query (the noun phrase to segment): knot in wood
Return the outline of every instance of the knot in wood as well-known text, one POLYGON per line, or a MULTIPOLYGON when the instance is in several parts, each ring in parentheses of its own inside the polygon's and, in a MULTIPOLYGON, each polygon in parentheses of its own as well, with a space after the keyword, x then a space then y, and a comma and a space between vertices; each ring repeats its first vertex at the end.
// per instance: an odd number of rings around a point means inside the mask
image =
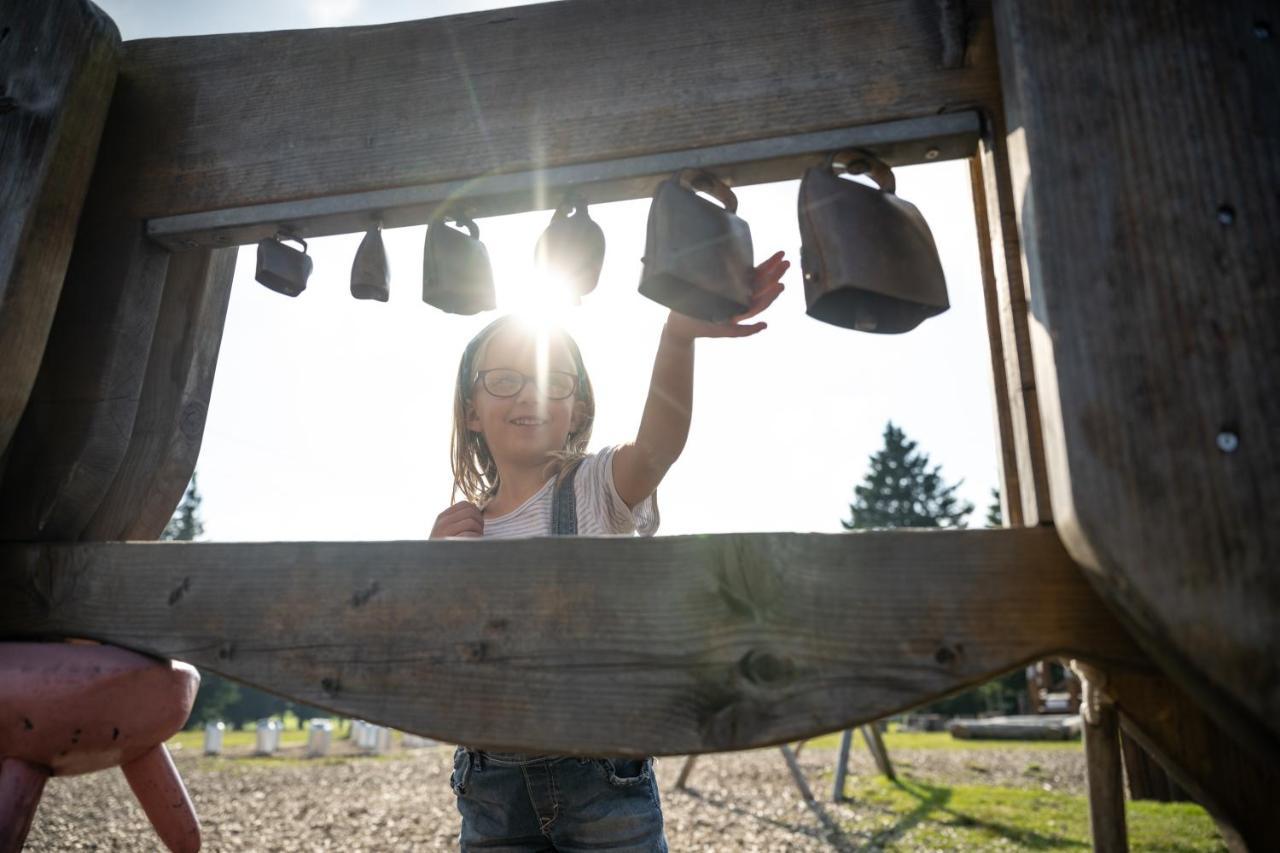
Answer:
POLYGON ((738 667, 741 674, 748 682, 760 686, 769 687, 792 680, 795 674, 795 664, 790 658, 778 657, 766 651, 762 652, 750 650, 739 660, 738 667))

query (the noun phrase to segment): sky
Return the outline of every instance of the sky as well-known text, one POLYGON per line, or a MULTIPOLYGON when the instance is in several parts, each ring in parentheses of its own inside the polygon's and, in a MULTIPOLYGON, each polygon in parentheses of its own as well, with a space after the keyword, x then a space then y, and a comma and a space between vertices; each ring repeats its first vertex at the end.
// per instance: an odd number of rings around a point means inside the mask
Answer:
MULTIPOLYGON (((964 160, 895 169, 899 196, 919 206, 933 232, 946 273, 951 309, 904 335, 875 335, 829 326, 806 316, 796 216, 798 181, 738 188, 739 214, 750 224, 757 263, 781 248, 793 262, 782 297, 760 317, 770 328, 752 338, 698 341, 692 426, 686 449, 658 490, 663 535, 744 531, 837 531, 889 419, 902 428, 976 507, 970 526, 981 526, 998 474, 991 369, 968 169, 964 160)), ((197 472, 207 541, 422 539, 450 499, 449 447, 454 373, 465 342, 499 313, 467 317, 445 314, 420 300, 424 226, 384 231, 392 275, 389 302, 356 301, 348 292, 351 266, 361 233, 307 241, 315 266, 305 292, 293 299, 268 290, 254 280, 255 247, 240 249, 197 472)), ((590 207, 608 242, 599 288, 561 319, 581 348, 598 397, 592 449, 634 439, 666 309, 638 294, 648 198, 590 207)), ((97 0, 128 39, 257 30, 371 24, 517 5, 473 0, 285 0, 269 3, 240 0, 97 0)), ((551 212, 539 211, 478 221, 494 267, 500 313, 530 304, 533 247, 551 212)))

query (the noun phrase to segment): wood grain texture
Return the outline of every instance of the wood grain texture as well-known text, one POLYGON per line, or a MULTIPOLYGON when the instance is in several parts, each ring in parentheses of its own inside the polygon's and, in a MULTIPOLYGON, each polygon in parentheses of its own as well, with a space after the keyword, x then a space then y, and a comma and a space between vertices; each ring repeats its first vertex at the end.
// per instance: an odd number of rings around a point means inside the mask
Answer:
POLYGON ((961 68, 944 69, 938 11, 932 3, 811 0, 782 4, 761 0, 571 0, 562 2, 377 26, 156 39, 127 42, 120 109, 131 119, 135 140, 129 212, 147 218, 462 179, 486 174, 611 159, 919 116, 975 105, 998 106, 999 97, 988 2, 968 3, 968 52, 961 68))
POLYGON ((358 543, 173 543, 13 544, 0 546, 0 638, 80 635, 183 661, 297 700, 447 741, 486 747, 571 754, 683 754, 778 744, 852 726, 966 687, 1027 661, 1060 651, 1113 664, 1144 661, 1070 561, 1051 529, 985 531, 889 531, 853 534, 744 534, 686 537, 358 543))
POLYGON ((34 384, 59 297, 116 76, 121 41, 113 22, 86 0, 51 0, 24 6, 21 14, 8 2, 0 11, 0 145, 0 434, 0 455, 8 446, 34 384))
POLYGON ((1087 679, 1083 686, 1084 692, 1082 712, 1090 825, 1093 851, 1097 853, 1127 853, 1128 849, 1123 771, 1118 713, 1110 700, 1098 701, 1092 694, 1096 691, 1087 679))
POLYGON ((171 256, 139 404, 125 458, 96 512, 80 536, 81 540, 142 540, 159 538, 190 481, 198 458, 236 261, 236 249, 193 250, 171 256))
POLYGON ((109 118, 98 165, 86 202, 57 310, 35 384, 9 448, 0 488, 0 540, 76 540, 102 501, 127 451, 135 418, 170 254, 145 238, 142 222, 121 215, 118 205, 118 173, 111 167, 110 140, 115 114, 109 118))
POLYGON ((1070 551, 1137 630, 1149 652, 1229 729, 1258 749, 1280 756, 1280 369, 1280 109, 1280 63, 1274 9, 1240 0, 1213 4, 1180 2, 1116 5, 1099 2, 1000 3, 997 13, 1015 189, 1032 288, 1033 338, 1056 522, 1070 551))
POLYGON ((1021 244, 1015 215, 1007 150, 1001 117, 992 114, 989 129, 971 166, 975 193, 980 193, 983 203, 975 210, 979 235, 986 235, 987 245, 980 247, 980 260, 988 306, 988 334, 991 341, 993 362, 998 354, 1003 361, 995 365, 995 382, 1004 388, 995 397, 997 407, 1007 407, 1008 425, 999 420, 1005 487, 1018 497, 1016 501, 1002 497, 1002 507, 1009 509, 1008 524, 1031 526, 1053 522, 1043 444, 1039 400, 1032 358, 1029 305, 1026 296, 1021 244), (1013 462, 1014 477, 1010 477, 1009 462, 1013 462))
POLYGON ((1108 670, 1102 688, 1115 699, 1123 732, 1156 758, 1178 784, 1215 817, 1232 852, 1280 850, 1280 816, 1275 807, 1280 784, 1280 771, 1274 757, 1240 746, 1233 733, 1223 730, 1189 695, 1164 675, 1127 670, 1108 670))

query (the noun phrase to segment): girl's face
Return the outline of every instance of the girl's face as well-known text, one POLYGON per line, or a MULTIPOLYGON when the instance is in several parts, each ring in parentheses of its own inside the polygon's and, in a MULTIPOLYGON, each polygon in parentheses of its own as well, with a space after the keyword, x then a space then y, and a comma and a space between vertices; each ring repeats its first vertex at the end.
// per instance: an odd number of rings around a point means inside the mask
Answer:
POLYGON ((580 429, 585 407, 575 394, 560 400, 550 399, 544 392, 546 371, 557 371, 576 376, 577 370, 568 346, 556 335, 541 337, 507 325, 492 336, 484 347, 477 371, 504 370, 515 371, 526 377, 523 386, 513 397, 499 397, 486 390, 484 380, 477 379, 470 388, 471 399, 467 409, 467 428, 484 436, 495 461, 530 466, 546 464, 550 452, 564 450, 569 433, 580 429))

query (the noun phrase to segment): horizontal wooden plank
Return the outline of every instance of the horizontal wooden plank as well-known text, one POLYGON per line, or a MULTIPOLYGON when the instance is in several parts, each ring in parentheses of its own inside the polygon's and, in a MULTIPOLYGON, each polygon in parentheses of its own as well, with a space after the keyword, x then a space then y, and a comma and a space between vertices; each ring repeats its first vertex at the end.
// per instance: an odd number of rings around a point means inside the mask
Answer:
POLYGON ((825 163, 831 152, 851 148, 871 151, 892 166, 970 157, 976 150, 982 122, 976 111, 965 110, 953 113, 628 158, 489 175, 434 184, 305 199, 151 219, 146 226, 150 237, 176 252, 193 247, 243 245, 271 236, 286 222, 290 231, 304 238, 362 231, 378 220, 386 227, 422 225, 452 212, 465 211, 470 219, 557 207, 569 191, 590 204, 650 197, 660 182, 684 167, 708 168, 733 187, 798 178, 807 168, 825 163))
POLYGON ((121 42, 117 29, 107 16, 86 0, 51 0, 37 4, 27 4, 20 15, 9 5, 0 13, 3 35, 0 39, 0 213, 0 456, 8 446, 34 385, 57 304, 115 82, 121 42))
POLYGON ((960 68, 944 68, 940 18, 933 4, 864 0, 818 0, 781 4, 765 0, 570 0, 563 2, 376 26, 170 38, 126 42, 119 109, 134 130, 129 211, 143 219, 449 182, 493 175, 628 158, 927 116, 978 106, 998 110, 998 84, 988 2, 968 3, 968 48, 960 68))
POLYGON ((300 701, 441 739, 488 747, 576 754, 673 754, 736 749, 792 741, 874 720, 1050 654, 1064 653, 1117 665, 1144 660, 1096 597, 1049 528, 978 531, 888 531, 842 534, 741 534, 688 537, 355 543, 170 543, 12 544, 0 546, 0 639, 78 635, 185 661, 300 701))
POLYGON ((1094 0, 1069 4, 1004 2, 998 6, 1013 182, 1030 276, 1036 380, 1056 524, 1069 548, 1161 665, 1216 717, 1223 729, 1248 736, 1253 749, 1280 753, 1280 334, 1280 110, 1264 107, 1280 101, 1280 51, 1256 3, 1243 0, 1120 5, 1094 0))

